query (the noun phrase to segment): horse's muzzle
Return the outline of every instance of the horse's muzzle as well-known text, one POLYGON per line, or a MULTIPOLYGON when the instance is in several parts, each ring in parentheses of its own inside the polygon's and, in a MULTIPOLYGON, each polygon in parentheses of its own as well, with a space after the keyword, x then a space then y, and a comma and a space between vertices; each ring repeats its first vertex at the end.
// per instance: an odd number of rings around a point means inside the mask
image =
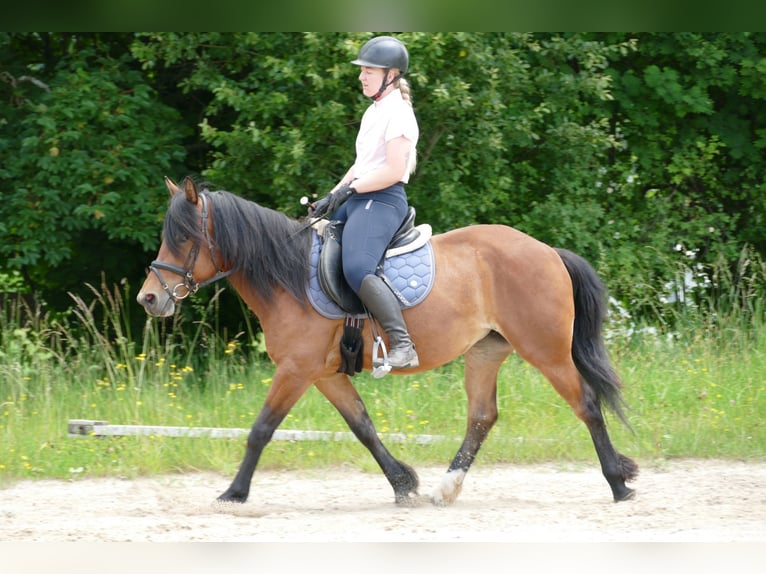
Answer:
POLYGON ((175 303, 172 298, 166 292, 154 293, 155 292, 141 290, 137 296, 137 301, 146 311, 149 315, 157 317, 166 317, 172 315, 175 311, 175 303))

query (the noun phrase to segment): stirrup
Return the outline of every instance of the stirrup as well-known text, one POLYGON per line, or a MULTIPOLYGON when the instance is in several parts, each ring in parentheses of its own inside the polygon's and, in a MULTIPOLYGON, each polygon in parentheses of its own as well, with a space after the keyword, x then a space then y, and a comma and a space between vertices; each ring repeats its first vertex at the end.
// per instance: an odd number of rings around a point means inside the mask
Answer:
POLYGON ((385 344, 379 334, 373 343, 372 358, 372 366, 373 364, 372 375, 375 378, 382 378, 390 372, 392 368, 388 360, 388 356, 385 344), (382 352, 382 357, 379 357, 379 351, 382 352))

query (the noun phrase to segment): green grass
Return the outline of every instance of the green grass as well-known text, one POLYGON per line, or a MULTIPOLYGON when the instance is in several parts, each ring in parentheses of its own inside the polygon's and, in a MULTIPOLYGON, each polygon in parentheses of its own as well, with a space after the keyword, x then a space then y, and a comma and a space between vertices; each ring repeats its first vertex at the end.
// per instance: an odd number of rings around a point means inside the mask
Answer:
MULTIPOLYGON (((0 482, 32 478, 70 478, 111 475, 129 477, 146 474, 207 470, 234 473, 243 453, 245 439, 218 439, 157 437, 67 438, 68 419, 106 420, 113 424, 231 427, 248 428, 260 409, 271 380, 273 365, 259 357, 243 334, 223 341, 212 337, 202 321, 199 334, 188 340, 174 341, 172 325, 150 320, 136 341, 121 325, 122 294, 94 292, 94 302, 79 301, 70 323, 88 326, 85 331, 29 310, 9 307, 0 316, 0 482), (103 319, 96 319, 100 307, 107 310, 103 319)), ((676 457, 762 458, 766 453, 766 328, 724 329, 719 318, 717 334, 709 329, 694 330, 673 339, 650 337, 613 341, 609 347, 622 378, 632 432, 612 416, 608 419, 613 442, 620 451, 640 461, 676 457)), ((478 456, 477 464, 555 461, 583 461, 598 465, 587 430, 538 372, 514 356, 501 369, 498 387, 500 418, 478 456)), ((391 453, 414 466, 448 465, 465 430, 466 400, 462 385, 462 363, 459 359, 447 367, 414 376, 374 379, 366 373, 353 378, 380 433, 438 434, 449 438, 425 445, 388 442, 391 453)), ((271 442, 261 458, 260 468, 299 468, 350 465, 365 471, 378 472, 375 461, 357 441, 271 442)), ((310 389, 280 427, 286 429, 348 431, 342 418, 317 390, 310 389)))

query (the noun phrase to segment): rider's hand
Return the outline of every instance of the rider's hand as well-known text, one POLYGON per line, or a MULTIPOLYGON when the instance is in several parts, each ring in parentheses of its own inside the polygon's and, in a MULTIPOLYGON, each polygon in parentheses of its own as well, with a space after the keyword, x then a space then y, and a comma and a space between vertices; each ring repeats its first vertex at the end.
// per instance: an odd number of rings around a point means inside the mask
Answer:
POLYGON ((324 197, 320 199, 316 202, 308 205, 308 213, 310 217, 316 218, 320 218, 324 216, 328 212, 332 194, 329 194, 324 197))
POLYGON ((319 200, 315 203, 309 205, 309 216, 315 218, 319 218, 324 216, 329 213, 333 213, 352 195, 357 191, 348 183, 345 183, 337 189, 319 200))

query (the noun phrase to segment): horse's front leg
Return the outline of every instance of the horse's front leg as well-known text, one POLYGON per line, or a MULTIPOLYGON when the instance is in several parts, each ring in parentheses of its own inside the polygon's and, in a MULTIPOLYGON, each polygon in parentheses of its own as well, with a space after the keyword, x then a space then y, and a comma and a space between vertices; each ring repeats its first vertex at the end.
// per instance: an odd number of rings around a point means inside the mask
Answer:
POLYGON ((343 374, 336 374, 315 383, 318 389, 335 406, 359 441, 368 449, 382 470, 394 490, 396 504, 410 504, 413 500, 412 495, 416 495, 419 484, 416 472, 408 465, 394 458, 379 438, 372 421, 360 396, 347 375, 343 374))
POLYGON ((302 379, 285 375, 277 369, 263 406, 254 423, 248 436, 245 454, 235 478, 227 490, 218 497, 219 501, 244 503, 248 497, 252 478, 262 452, 271 439, 274 432, 300 397, 301 397, 311 384, 302 379))

